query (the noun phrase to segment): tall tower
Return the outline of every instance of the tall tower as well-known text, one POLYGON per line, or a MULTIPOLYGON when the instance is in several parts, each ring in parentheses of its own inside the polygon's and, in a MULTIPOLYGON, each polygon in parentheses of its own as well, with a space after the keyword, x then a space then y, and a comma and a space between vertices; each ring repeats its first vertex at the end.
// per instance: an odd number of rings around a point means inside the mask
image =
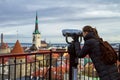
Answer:
POLYGON ((1 33, 1 46, 3 43, 3 33, 1 33))
POLYGON ((37 13, 36 11, 36 16, 35 25, 35 29, 33 33, 33 39, 32 44, 36 46, 37 48, 38 50, 40 46, 41 48, 41 38, 40 37, 41 35, 38 29, 38 20, 37 13))

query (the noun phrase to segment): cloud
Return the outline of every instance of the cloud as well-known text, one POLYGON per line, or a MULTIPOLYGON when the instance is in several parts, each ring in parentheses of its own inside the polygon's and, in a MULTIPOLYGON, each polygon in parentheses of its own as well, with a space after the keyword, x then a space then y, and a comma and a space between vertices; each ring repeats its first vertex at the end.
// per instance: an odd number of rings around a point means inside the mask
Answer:
MULTIPOLYGON (((16 29, 17 30, 19 31, 19 35, 21 35, 25 40, 21 40, 24 42, 28 41, 26 39, 28 38, 30 43, 32 39, 32 33, 34 29, 35 21, 36 11, 38 12, 39 22, 39 29, 42 34, 42 38, 46 38, 48 42, 50 41, 54 43, 55 42, 64 42, 63 37, 61 33, 61 30, 67 28, 75 28, 80 29, 85 25, 90 24, 88 25, 96 26, 99 30, 101 36, 108 38, 112 37, 111 41, 113 41, 117 39, 113 36, 119 34, 120 27, 119 29, 120 22, 119 24, 120 18, 120 1, 118 0, 103 0, 105 1, 97 0, 73 0, 51 0, 53 1, 47 0, 35 0, 37 1, 29 0, 30 1, 24 0, 1 0, 0 3, 0 31, 4 33, 9 39, 15 37, 16 33, 16 29), (111 34, 109 37, 107 36, 110 34, 111 34), (115 32, 116 30, 117 32, 116 34, 115 32), (111 30, 111 32, 108 31, 111 30), (57 39, 60 38, 59 40, 57 39), (115 25, 115 29, 114 27, 115 25), (104 36, 103 34, 104 32, 104 36)), ((11 40, 12 42, 14 41, 12 40, 11 40)))

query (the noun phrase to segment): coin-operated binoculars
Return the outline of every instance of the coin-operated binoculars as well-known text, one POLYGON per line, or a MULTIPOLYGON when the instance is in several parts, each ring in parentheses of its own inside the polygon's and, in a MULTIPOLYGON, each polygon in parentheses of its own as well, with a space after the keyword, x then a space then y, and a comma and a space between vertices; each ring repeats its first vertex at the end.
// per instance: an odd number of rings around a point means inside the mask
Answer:
POLYGON ((69 44, 68 47, 68 52, 70 55, 70 62, 69 75, 69 80, 79 80, 77 78, 77 74, 78 72, 77 71, 78 59, 75 48, 77 47, 80 48, 80 44, 82 40, 82 31, 81 30, 73 29, 65 29, 61 31, 63 32, 62 33, 65 38, 66 38, 66 42, 69 44), (72 40, 71 42, 69 38, 73 39, 72 40))

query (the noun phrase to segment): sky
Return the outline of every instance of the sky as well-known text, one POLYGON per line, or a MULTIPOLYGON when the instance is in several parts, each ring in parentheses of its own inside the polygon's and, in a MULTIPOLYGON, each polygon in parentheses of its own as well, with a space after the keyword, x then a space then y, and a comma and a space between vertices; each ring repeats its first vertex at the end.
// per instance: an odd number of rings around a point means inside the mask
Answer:
POLYGON ((62 34, 62 30, 65 29, 77 29, 82 30, 82 28, 86 25, 90 25, 98 30, 99 35, 105 40, 109 41, 110 42, 120 42, 120 0, 0 0, 0 33, 3 33, 4 37, 4 42, 9 43, 15 43, 17 39, 22 43, 32 43, 32 34, 35 28, 35 21, 36 11, 38 15, 39 25, 39 30, 41 34, 41 38, 42 40, 46 40, 47 43, 65 43, 65 39, 63 35, 62 34))

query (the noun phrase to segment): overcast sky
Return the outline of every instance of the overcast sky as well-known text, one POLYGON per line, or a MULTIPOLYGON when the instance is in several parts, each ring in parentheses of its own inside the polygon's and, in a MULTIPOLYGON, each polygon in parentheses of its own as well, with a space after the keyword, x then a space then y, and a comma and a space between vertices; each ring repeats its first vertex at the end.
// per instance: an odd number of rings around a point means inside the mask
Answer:
POLYGON ((46 40, 49 44, 49 42, 54 43, 65 43, 65 40, 63 36, 62 35, 62 30, 65 29, 80 29, 80 30, 86 25, 90 25, 97 28, 98 31, 101 37, 110 42, 120 42, 120 0, 0 0, 0 33, 3 33, 4 35, 4 42, 8 43, 11 42, 15 43, 18 38, 22 44, 22 42, 29 43, 33 42, 32 41, 32 34, 34 30, 35 26, 35 22, 36 10, 38 14, 39 26, 39 31, 41 32, 41 36, 42 40, 46 40))

